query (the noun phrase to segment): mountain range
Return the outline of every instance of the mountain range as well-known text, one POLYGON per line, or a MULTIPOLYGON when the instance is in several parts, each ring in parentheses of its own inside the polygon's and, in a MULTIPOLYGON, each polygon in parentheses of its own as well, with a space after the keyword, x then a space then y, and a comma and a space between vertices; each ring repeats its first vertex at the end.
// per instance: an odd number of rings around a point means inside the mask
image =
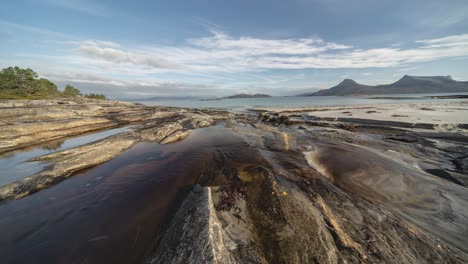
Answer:
POLYGON ((360 84, 351 79, 346 79, 336 86, 316 92, 306 93, 297 96, 339 96, 362 95, 393 94, 433 93, 445 93, 468 92, 468 82, 458 81, 454 80, 451 76, 412 76, 406 75, 394 83, 390 84, 373 86, 360 84))

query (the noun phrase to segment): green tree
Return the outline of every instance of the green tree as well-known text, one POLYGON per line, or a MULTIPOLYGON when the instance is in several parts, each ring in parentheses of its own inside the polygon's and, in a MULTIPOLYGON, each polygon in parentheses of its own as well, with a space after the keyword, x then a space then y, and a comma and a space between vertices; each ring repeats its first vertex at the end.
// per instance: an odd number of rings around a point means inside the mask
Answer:
MULTIPOLYGON (((62 93, 54 83, 44 78, 39 78, 38 74, 29 68, 23 69, 16 66, 14 67, 10 67, 0 70, 0 99, 42 99, 63 97, 67 97, 71 98, 75 97, 82 96, 80 90, 68 84, 64 89, 62 93)), ((89 98, 100 99, 106 99, 104 95, 91 93, 84 96, 89 98)))
POLYGON ((16 66, 14 69, 15 75, 17 79, 17 81, 20 87, 21 88, 25 89, 28 95, 38 94, 39 92, 36 88, 34 84, 34 82, 38 77, 37 73, 33 71, 33 70, 29 68, 25 69, 22 69, 16 66))
POLYGON ((86 94, 85 97, 93 99, 97 99, 104 100, 106 99, 105 95, 101 94, 97 94, 91 93, 90 94, 86 94))
POLYGON ((61 94, 59 90, 55 84, 46 79, 41 78, 41 79, 36 80, 33 86, 34 86, 34 91, 44 97, 51 98, 56 97, 60 97, 61 94))
POLYGON ((79 89, 75 88, 72 86, 68 84, 67 84, 64 89, 62 93, 63 96, 66 97, 74 97, 81 96, 81 93, 79 89))
POLYGON ((39 91, 37 90, 36 83, 38 76, 36 72, 29 68, 25 69, 22 69, 16 66, 17 67, 10 67, 0 70, 0 91, 4 94, 9 94, 15 96, 28 96, 39 95, 39 91))
POLYGON ((2 69, 0 72, 0 90, 4 91, 5 90, 11 90, 19 87, 16 76, 15 77, 15 72, 13 67, 9 67, 9 68, 2 69))

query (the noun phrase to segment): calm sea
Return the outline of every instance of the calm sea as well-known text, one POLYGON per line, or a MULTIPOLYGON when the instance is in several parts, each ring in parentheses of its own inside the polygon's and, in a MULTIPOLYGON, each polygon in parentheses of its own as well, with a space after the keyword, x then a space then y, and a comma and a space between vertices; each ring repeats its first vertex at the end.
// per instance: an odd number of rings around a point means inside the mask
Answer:
POLYGON ((468 101, 468 99, 438 99, 428 98, 428 96, 459 95, 468 95, 468 93, 440 93, 436 94, 399 94, 385 95, 363 96, 323 96, 301 97, 282 97, 260 98, 225 99, 220 100, 206 101, 198 99, 179 99, 175 100, 167 99, 154 100, 148 101, 149 100, 133 101, 148 105, 170 106, 177 107, 200 108, 211 108, 224 109, 236 111, 241 111, 252 108, 271 107, 308 107, 330 105, 345 105, 368 104, 397 103, 435 102, 468 101), (370 99, 373 97, 391 97, 400 99, 370 99))

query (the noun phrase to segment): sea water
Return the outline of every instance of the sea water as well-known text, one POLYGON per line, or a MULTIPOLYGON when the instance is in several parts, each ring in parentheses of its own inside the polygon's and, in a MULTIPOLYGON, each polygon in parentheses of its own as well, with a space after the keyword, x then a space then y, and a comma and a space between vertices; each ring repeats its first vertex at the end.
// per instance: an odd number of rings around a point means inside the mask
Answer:
POLYGON ((208 101, 199 99, 176 99, 141 100, 133 101, 147 105, 151 105, 194 108, 210 108, 223 109, 235 111, 242 111, 248 109, 267 107, 307 107, 331 105, 346 105, 369 104, 383 104, 406 103, 414 103, 468 101, 468 98, 444 99, 430 98, 430 96, 459 95, 468 95, 468 93, 443 93, 431 94, 399 94, 383 95, 361 96, 320 96, 298 97, 280 97, 258 98, 246 98, 232 99, 212 100, 208 101), (389 97, 399 99, 389 99, 389 97), (374 98, 383 98, 381 99, 372 99, 374 98))

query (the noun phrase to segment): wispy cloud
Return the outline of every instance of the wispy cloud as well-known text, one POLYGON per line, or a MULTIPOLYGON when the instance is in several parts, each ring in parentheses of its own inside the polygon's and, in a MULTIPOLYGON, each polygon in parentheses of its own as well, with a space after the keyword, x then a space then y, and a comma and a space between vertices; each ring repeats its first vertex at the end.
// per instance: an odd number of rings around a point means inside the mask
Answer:
POLYGON ((80 71, 67 70, 60 72, 44 72, 39 75, 42 77, 47 78, 63 86, 68 83, 78 85, 83 92, 101 92, 109 95, 109 91, 113 91, 110 95, 111 98, 116 98, 154 96, 188 95, 224 94, 228 94, 230 90, 228 87, 210 84, 199 84, 180 81, 166 80, 148 77, 139 79, 121 80, 103 75, 80 71))
POLYGON ((460 1, 460 4, 451 6, 445 2, 441 1, 438 1, 430 3, 424 7, 421 8, 420 13, 420 17, 418 21, 419 24, 424 27, 446 28, 460 23, 467 20, 468 6, 465 1, 460 1), (427 15, 431 13, 433 15, 427 15), (440 11, 443 10, 443 12, 440 11))
POLYGON ((112 15, 114 12, 112 11, 107 7, 96 2, 97 1, 79 0, 46 0, 49 4, 76 11, 96 16, 103 16, 103 17, 112 15))
POLYGON ((235 56, 239 54, 253 56, 258 56, 271 54, 292 55, 310 55, 332 50, 350 49, 351 46, 342 45, 331 42, 326 42, 319 38, 282 39, 262 39, 251 37, 247 37, 233 38, 224 32, 218 31, 211 31, 212 36, 189 40, 190 43, 201 48, 218 51, 228 51, 235 52, 235 56))
POLYGON ((441 38, 432 39, 420 40, 415 42, 420 43, 426 45, 426 48, 433 48, 454 47, 464 47, 466 48, 468 44, 468 34, 462 34, 460 35, 454 35, 441 38))
POLYGON ((177 67, 176 71, 220 72, 218 71, 237 72, 274 69, 306 69, 329 68, 355 68, 390 67, 445 58, 464 56, 468 55, 468 34, 450 36, 441 38, 416 41, 416 47, 406 49, 394 46, 368 49, 361 49, 316 38, 286 39, 263 39, 251 37, 234 38, 225 33, 217 31, 212 31, 211 36, 188 40, 186 44, 178 47, 156 46, 130 50, 120 49, 95 41, 88 41, 79 45, 78 50, 84 55, 92 58, 115 63, 126 63, 143 66, 168 69, 177 67))
POLYGON ((9 35, 14 35, 18 33, 19 32, 26 32, 39 35, 43 37, 52 37, 55 39, 73 39, 75 38, 71 35, 43 28, 28 25, 20 24, 0 19, 0 32, 3 32, 8 34, 9 35))
POLYGON ((414 70, 418 69, 418 67, 414 66, 412 67, 408 67, 397 69, 396 72, 402 72, 407 73, 414 70))
POLYGON ((202 92, 219 92, 254 87, 271 87, 276 88, 296 80, 304 79, 304 74, 297 70, 324 69, 364 69, 362 75, 368 75, 373 72, 370 68, 398 67, 402 70, 410 70, 417 63, 447 58, 459 58, 468 56, 468 34, 454 35, 430 39, 424 39, 413 42, 405 42, 404 46, 379 47, 363 49, 358 47, 326 40, 317 37, 305 38, 261 38, 250 36, 235 37, 218 29, 210 31, 207 36, 189 39, 177 45, 171 46, 163 45, 129 46, 120 43, 104 40, 77 40, 77 36, 71 36, 40 28, 0 21, 0 25, 7 25, 13 32, 20 31, 46 36, 50 39, 56 39, 59 46, 55 46, 59 52, 44 56, 27 54, 22 57, 18 54, 10 55, 0 52, 3 62, 12 60, 16 66, 23 60, 28 67, 40 65, 36 70, 52 79, 64 82, 67 81, 103 87, 113 87, 127 92, 130 86, 135 91, 145 93, 157 91, 166 92, 198 89, 202 92), (46 68, 54 69, 52 74, 46 68))
POLYGON ((56 81, 70 82, 79 83, 93 84, 104 85, 119 86, 123 87, 129 84, 126 82, 104 77, 100 75, 83 72, 69 71, 65 71, 61 72, 51 72, 41 73, 41 77, 47 78, 56 81))

